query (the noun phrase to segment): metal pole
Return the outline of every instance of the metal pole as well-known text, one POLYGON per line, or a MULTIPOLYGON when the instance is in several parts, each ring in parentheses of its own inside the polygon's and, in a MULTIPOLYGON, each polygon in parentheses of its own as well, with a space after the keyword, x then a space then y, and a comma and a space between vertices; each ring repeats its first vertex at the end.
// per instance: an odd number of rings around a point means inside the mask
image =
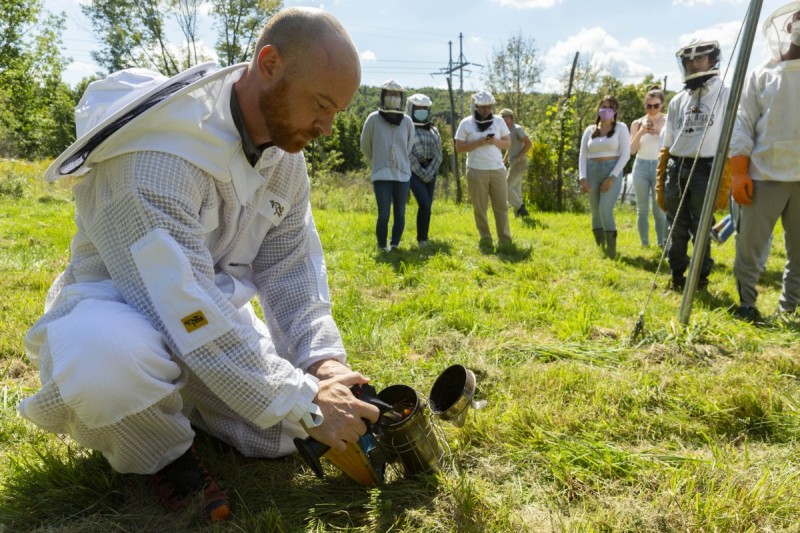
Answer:
POLYGON ((724 115, 720 139, 713 162, 710 177, 697 232, 694 238, 693 250, 686 284, 683 294, 679 314, 679 322, 685 326, 688 322, 704 254, 708 241, 712 217, 716 207, 716 200, 737 110, 742 88, 747 71, 751 50, 762 5, 762 0, 752 0, 744 23, 745 28, 724 115))

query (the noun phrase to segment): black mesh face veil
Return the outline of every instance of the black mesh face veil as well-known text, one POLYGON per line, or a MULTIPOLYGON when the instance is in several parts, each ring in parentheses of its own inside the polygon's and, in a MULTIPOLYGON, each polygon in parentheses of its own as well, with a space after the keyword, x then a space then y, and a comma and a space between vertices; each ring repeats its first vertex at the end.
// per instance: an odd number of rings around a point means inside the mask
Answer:
POLYGON ((183 88, 199 80, 207 74, 209 70, 201 70, 189 78, 172 84, 155 93, 112 123, 106 126, 89 139, 58 167, 58 174, 62 176, 71 174, 82 166, 92 151, 97 148, 100 144, 135 118, 147 110, 183 88))

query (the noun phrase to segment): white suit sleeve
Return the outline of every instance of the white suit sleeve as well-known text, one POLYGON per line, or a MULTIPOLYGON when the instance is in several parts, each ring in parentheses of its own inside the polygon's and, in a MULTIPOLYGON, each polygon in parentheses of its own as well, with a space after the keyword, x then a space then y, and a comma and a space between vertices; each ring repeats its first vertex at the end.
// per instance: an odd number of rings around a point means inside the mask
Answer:
POLYGON ((762 114, 762 111, 758 96, 757 76, 755 72, 751 72, 743 88, 731 138, 729 155, 732 157, 739 155, 750 156, 754 146, 754 140, 756 137, 756 125, 762 114))
POLYGON ((306 369, 316 361, 333 358, 345 362, 345 352, 338 329, 331 315, 331 305, 328 291, 327 274, 320 240, 313 221, 306 187, 303 197, 297 199, 287 216, 279 225, 269 231, 253 263, 254 278, 266 322, 279 353, 290 360, 295 367, 306 369))

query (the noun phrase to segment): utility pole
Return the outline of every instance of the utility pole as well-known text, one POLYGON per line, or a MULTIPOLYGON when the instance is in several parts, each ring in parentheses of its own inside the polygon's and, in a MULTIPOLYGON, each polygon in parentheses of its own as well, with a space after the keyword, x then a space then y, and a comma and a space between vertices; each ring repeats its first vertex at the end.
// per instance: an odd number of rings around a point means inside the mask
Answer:
MULTIPOLYGON (((460 47, 459 59, 457 63, 453 63, 452 50, 452 41, 448 41, 449 51, 449 55, 448 66, 432 74, 435 75, 446 75, 450 104, 450 117, 451 135, 454 136, 457 128, 457 122, 464 116, 463 109, 463 69, 471 64, 464 57, 461 42, 463 39, 463 34, 459 33, 460 47), (452 75, 457 70, 459 71, 460 81, 460 113, 456 116, 455 106, 455 102, 452 85, 452 75)), ((453 146, 451 160, 454 176, 456 188, 456 202, 461 203, 463 196, 460 179, 460 166, 458 163, 458 155, 455 149, 455 140, 452 138, 453 146)))

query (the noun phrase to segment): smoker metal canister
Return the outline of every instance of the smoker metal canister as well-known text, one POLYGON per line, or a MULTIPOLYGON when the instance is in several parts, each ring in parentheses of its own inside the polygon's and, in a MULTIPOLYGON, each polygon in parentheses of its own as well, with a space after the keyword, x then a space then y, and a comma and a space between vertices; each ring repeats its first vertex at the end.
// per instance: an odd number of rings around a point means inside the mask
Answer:
POLYGON ((418 395, 414 389, 405 385, 392 385, 378 393, 378 398, 391 405, 402 405, 407 409, 411 409, 410 413, 399 421, 388 425, 383 428, 380 442, 387 454, 389 459, 399 458, 408 477, 413 477, 419 474, 430 474, 441 470, 444 453, 442 446, 429 418, 427 405, 418 395))

